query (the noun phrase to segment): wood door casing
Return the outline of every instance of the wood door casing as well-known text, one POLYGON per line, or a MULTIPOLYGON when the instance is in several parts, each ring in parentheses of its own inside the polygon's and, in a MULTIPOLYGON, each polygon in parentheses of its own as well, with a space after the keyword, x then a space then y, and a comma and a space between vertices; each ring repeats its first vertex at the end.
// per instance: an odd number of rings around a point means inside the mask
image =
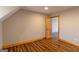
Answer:
POLYGON ((60 16, 58 16, 58 39, 60 39, 60 16))
POLYGON ((52 28, 51 17, 50 16, 46 16, 45 22, 46 26, 46 38, 51 38, 52 36, 52 28))

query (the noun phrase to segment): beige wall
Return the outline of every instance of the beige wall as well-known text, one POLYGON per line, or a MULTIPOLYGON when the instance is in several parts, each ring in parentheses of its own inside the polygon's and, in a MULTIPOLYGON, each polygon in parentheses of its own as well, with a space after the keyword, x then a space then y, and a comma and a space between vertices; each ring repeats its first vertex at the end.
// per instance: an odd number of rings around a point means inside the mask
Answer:
POLYGON ((79 7, 77 7, 70 9, 59 13, 53 14, 51 15, 53 16, 60 15, 60 38, 62 38, 66 40, 75 44, 79 45, 79 7))
POLYGON ((20 9, 20 7, 14 6, 0 6, 0 21, 2 22, 3 21, 8 17, 14 13, 18 10, 20 9))
POLYGON ((0 49, 2 49, 2 23, 0 21, 0 49))
POLYGON ((13 15, 3 22, 3 44, 5 45, 10 44, 14 44, 14 43, 23 41, 33 39, 41 38, 45 36, 45 15, 44 15, 37 13, 31 12, 24 10, 20 10, 13 15))
POLYGON ((9 6, 0 6, 0 49, 2 49, 3 41, 2 35, 3 37, 2 33, 3 35, 2 28, 2 21, 6 19, 8 17, 14 13, 18 10, 19 10, 19 7, 9 6))

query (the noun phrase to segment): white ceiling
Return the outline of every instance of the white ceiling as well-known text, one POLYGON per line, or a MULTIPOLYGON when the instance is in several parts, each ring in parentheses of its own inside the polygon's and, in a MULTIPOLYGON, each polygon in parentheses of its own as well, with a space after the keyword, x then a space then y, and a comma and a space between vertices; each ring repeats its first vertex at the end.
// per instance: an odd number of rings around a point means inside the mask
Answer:
POLYGON ((44 10, 44 6, 25 6, 21 8, 24 9, 36 12, 47 14, 50 14, 63 11, 67 9, 74 8, 71 6, 51 6, 47 7, 50 8, 48 10, 44 10))

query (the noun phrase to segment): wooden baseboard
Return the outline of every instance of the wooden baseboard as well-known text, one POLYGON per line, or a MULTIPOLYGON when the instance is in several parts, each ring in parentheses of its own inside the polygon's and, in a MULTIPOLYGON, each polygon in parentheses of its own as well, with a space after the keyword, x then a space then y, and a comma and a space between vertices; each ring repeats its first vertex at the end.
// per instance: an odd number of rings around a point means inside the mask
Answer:
POLYGON ((31 39, 20 42, 15 43, 15 44, 3 45, 2 48, 5 49, 15 46, 21 45, 26 43, 33 42, 38 40, 45 39, 47 37, 44 37, 36 39, 31 39))
POLYGON ((65 39, 59 39, 58 43, 60 51, 61 50, 67 52, 78 52, 79 50, 79 46, 76 45, 64 40, 65 39))

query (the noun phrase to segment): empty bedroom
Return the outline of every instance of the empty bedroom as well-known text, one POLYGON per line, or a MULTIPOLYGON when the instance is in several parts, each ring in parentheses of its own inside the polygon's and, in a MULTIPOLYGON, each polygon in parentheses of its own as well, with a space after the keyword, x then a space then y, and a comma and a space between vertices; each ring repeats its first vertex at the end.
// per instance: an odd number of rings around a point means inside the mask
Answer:
POLYGON ((78 27, 79 23, 79 7, 73 6, 0 6, 0 51, 3 52, 79 52, 79 25, 78 27))

